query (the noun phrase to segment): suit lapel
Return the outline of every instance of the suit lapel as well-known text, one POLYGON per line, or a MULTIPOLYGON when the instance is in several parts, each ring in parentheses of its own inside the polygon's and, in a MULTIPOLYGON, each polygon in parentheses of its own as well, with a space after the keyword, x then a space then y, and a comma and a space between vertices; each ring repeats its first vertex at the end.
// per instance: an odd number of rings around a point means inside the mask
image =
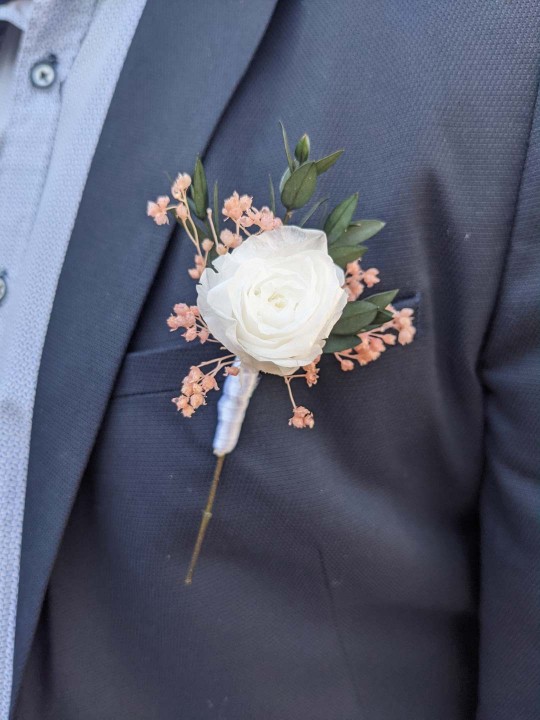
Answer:
POLYGON ((271 17, 276 0, 210 0, 194 3, 149 0, 144 12, 124 66, 95 155, 60 278, 43 353, 34 410, 21 557, 21 568, 15 648, 13 705, 18 690, 57 549, 90 454, 125 350, 168 240, 168 233, 145 218, 146 201, 163 185, 167 175, 191 167, 196 153, 203 153, 230 98, 246 70, 271 17))

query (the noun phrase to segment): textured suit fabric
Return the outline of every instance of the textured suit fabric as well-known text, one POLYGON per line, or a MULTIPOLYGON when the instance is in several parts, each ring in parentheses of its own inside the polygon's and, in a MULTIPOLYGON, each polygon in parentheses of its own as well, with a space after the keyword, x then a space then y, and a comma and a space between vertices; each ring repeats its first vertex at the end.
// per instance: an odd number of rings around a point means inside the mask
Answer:
POLYGON ((521 718, 533 717, 540 709, 539 593, 538 554, 540 539, 539 455, 540 411, 539 385, 540 351, 538 312, 540 296, 539 253, 540 223, 539 200, 540 188, 540 121, 538 100, 516 204, 516 213, 499 288, 499 294, 481 362, 481 376, 484 382, 486 416, 485 449, 485 471, 480 508, 482 543, 480 713, 482 720, 502 716, 521 718))
MULTIPOLYGON (((359 188, 361 214, 386 219, 388 226, 371 244, 367 260, 381 269, 382 289, 401 287, 401 299, 416 308, 418 335, 411 347, 391 349, 374 364, 345 375, 326 357, 319 386, 299 391, 301 402, 314 411, 318 423, 312 432, 296 433, 287 427, 288 401, 278 378, 264 377, 250 405, 239 445, 226 464, 215 513, 192 588, 181 585, 211 476, 215 400, 188 422, 178 417, 170 401, 190 364, 212 353, 186 345, 163 324, 174 302, 195 297, 186 273, 192 249, 174 232, 136 326, 72 510, 53 569, 14 717, 20 720, 228 718, 332 720, 533 720, 538 714, 538 514, 538 325, 539 135, 535 111, 539 69, 540 9, 533 2, 280 2, 255 57, 217 125, 205 153, 208 175, 220 178, 224 194, 236 188, 266 202, 268 169, 277 180, 285 162, 278 151, 278 117, 295 137, 307 129, 321 154, 342 145, 348 150, 326 185, 333 201, 359 188)), ((167 85, 167 103, 177 103, 178 113, 178 143, 190 143, 181 133, 182 92, 167 85)), ((77 295, 76 278, 64 282, 63 298, 77 295)), ((130 118, 117 112, 113 122, 128 126, 130 118)), ((159 65, 155 80, 166 84, 167 76, 159 65)))

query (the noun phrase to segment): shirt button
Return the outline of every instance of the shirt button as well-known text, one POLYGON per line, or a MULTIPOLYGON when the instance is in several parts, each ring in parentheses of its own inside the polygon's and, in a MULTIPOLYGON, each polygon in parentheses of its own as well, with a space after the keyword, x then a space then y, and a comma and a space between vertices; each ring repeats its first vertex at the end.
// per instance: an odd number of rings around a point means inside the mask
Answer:
POLYGON ((6 275, 5 271, 0 270, 0 304, 1 304, 6 295, 7 291, 6 275))
POLYGON ((56 78, 56 71, 55 67, 56 63, 56 57, 51 56, 45 60, 41 60, 33 65, 30 72, 30 79, 35 88, 45 89, 50 87, 54 82, 56 78))

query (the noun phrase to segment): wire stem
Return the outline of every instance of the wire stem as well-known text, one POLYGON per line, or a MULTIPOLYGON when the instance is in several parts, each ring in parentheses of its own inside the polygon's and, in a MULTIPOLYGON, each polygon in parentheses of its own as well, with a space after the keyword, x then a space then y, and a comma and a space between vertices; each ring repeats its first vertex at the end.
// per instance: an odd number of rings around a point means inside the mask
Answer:
POLYGON ((195 568, 198 560, 208 524, 212 516, 212 510, 225 458, 225 455, 218 455, 212 481, 206 504, 204 511, 195 545, 187 573, 184 582, 187 585, 191 585, 195 568))

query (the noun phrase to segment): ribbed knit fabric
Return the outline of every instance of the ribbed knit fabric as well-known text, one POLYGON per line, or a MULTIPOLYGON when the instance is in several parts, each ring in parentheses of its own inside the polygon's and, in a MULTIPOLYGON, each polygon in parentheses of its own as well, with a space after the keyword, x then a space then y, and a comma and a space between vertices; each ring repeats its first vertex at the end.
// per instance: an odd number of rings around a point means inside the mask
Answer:
POLYGON ((15 72, 13 103, 0 153, 0 264, 7 272, 8 293, 0 307, 0 702, 0 717, 7 717, 10 695, 19 557, 29 445, 35 389, 42 349, 58 279, 92 158, 126 53, 144 5, 144 0, 103 0, 97 6, 95 0, 72 0, 67 13, 63 0, 36 0, 27 31, 23 37, 15 72), (48 88, 35 88, 30 81, 30 70, 34 63, 52 54, 56 57, 57 80, 48 88))

